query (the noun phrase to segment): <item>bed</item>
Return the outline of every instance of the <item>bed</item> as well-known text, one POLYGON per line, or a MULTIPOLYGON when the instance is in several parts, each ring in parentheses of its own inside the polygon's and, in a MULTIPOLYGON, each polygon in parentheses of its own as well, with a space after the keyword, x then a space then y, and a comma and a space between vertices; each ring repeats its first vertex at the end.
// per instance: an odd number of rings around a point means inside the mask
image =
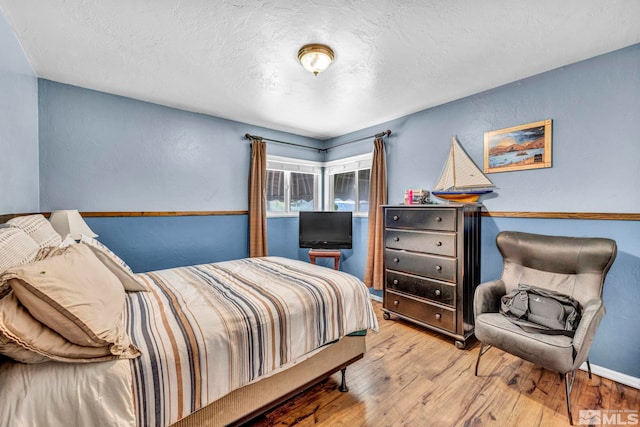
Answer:
POLYGON ((79 243, 51 235, 46 219, 29 216, 0 229, 0 352, 6 356, 0 363, 0 425, 82 425, 165 426, 225 425, 241 423, 338 371, 362 357, 365 351, 365 333, 378 327, 366 287, 357 278, 342 272, 282 257, 251 258, 134 274, 122 260, 94 239, 83 237, 79 243), (55 335, 43 346, 38 341, 41 337, 20 337, 15 314, 26 310, 55 335), (90 311, 110 325, 109 329, 86 322, 72 333, 82 314, 76 313, 77 299, 97 297, 103 306, 89 300, 90 311), (81 283, 99 282, 99 289, 83 290, 81 283), (36 248, 22 236, 7 238, 5 234, 18 235, 20 230, 36 243, 36 248), (120 293, 123 299, 117 316, 105 314, 110 310, 115 313, 120 293), (44 315, 34 301, 47 307, 44 315), (55 277, 48 282, 41 276, 55 277), (56 347, 50 343, 65 342, 56 347))

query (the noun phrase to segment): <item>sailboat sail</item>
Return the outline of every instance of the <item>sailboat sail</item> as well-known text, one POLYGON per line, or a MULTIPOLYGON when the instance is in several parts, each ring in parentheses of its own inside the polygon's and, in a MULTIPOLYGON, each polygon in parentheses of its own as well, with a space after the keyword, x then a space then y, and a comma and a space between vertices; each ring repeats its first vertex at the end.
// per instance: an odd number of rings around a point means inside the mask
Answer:
POLYGON ((480 195, 492 192, 488 187, 494 187, 493 183, 482 173, 465 151, 454 136, 452 139, 452 145, 446 162, 441 175, 432 193, 434 195, 441 198, 458 202, 476 202, 480 195))
POLYGON ((493 183, 486 177, 467 154, 454 136, 452 139, 452 146, 447 161, 444 166, 443 171, 435 187, 435 191, 444 191, 452 189, 459 190, 470 188, 479 188, 494 187, 493 183))

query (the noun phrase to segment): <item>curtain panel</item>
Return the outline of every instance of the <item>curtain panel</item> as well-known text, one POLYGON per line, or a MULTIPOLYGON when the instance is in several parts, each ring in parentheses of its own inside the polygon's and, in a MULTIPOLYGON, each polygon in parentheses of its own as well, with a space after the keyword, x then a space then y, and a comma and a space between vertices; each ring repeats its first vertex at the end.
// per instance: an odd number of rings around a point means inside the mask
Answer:
POLYGON ((372 287, 377 290, 381 290, 383 287, 384 276, 383 261, 383 226, 384 220, 381 206, 387 203, 387 192, 386 159, 383 138, 376 138, 374 141, 374 147, 370 178, 369 208, 368 215, 368 226, 367 255, 364 281, 367 286, 372 287))
POLYGON ((266 213, 266 141, 253 139, 251 143, 251 161, 249 181, 248 201, 249 235, 249 257, 260 257, 268 255, 267 246, 266 213))

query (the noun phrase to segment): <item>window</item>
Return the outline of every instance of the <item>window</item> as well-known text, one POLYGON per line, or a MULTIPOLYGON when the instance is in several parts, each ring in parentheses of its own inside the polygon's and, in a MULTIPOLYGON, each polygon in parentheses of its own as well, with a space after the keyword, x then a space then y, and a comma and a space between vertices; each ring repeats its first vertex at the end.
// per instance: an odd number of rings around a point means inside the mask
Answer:
POLYGON ((367 154, 324 163, 274 156, 267 156, 266 198, 267 202, 267 215, 272 216, 282 215, 287 216, 300 211, 325 210, 352 211, 355 215, 368 213, 369 184, 372 154, 367 154), (324 204, 320 189, 324 181, 324 204), (322 182, 323 171, 324 167, 324 179, 322 182))
POLYGON ((325 180, 328 191, 325 204, 326 210, 351 211, 357 214, 359 213, 363 214, 368 212, 369 183, 372 154, 358 156, 330 162, 326 163, 326 175, 325 180))
POLYGON ((288 214, 295 212, 317 210, 321 210, 319 193, 321 171, 322 173, 321 163, 273 156, 268 156, 267 163, 266 189, 267 213, 271 215, 288 214))

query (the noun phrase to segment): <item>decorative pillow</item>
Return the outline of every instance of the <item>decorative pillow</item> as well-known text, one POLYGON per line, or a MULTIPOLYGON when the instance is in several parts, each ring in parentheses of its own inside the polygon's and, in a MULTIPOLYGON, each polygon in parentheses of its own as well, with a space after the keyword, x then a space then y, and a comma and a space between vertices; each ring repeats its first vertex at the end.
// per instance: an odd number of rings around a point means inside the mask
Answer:
MULTIPOLYGON (((38 252, 38 244, 21 229, 12 227, 4 227, 0 229, 0 274, 9 268, 23 264, 26 264, 34 260, 38 252)), ((0 298, 7 294, 10 289, 8 284, 2 281, 0 284, 0 298)))
POLYGON ((148 291, 148 289, 142 280, 138 278, 129 266, 120 258, 99 241, 88 236, 82 235, 81 239, 81 243, 90 247, 93 252, 104 265, 114 274, 118 277, 126 291, 148 291))
POLYGON ((68 362, 76 363, 81 362, 95 362, 111 360, 121 358, 133 358, 138 356, 139 352, 130 351, 115 355, 111 353, 109 346, 99 347, 83 347, 69 342, 60 335, 36 320, 29 313, 19 302, 14 293, 10 292, 8 296, 0 301, 0 353, 22 363, 39 363, 51 361, 68 362))
POLYGON ((10 219, 7 223, 12 226, 24 230, 40 247, 51 246, 56 246, 60 245, 62 238, 55 230, 48 220, 42 214, 35 214, 33 215, 21 216, 10 219))
POLYGON ((85 245, 71 245, 58 255, 47 259, 7 270, 0 278, 8 281, 18 299, 26 308, 32 316, 73 343, 82 346, 103 347, 108 345, 111 353, 117 355, 134 350, 125 331, 123 320, 125 297, 124 291, 117 277, 110 272, 85 245))

